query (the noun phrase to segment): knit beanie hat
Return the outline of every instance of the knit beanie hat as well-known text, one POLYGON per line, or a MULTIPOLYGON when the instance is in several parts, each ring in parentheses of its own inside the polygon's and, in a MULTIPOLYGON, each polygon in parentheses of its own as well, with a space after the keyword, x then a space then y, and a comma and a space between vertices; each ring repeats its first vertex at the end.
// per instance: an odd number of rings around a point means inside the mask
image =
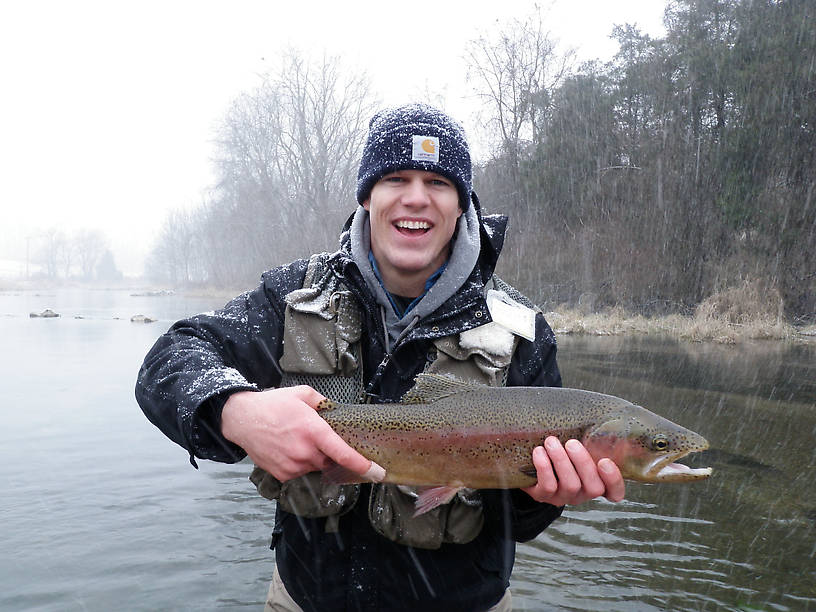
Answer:
POLYGON ((466 210, 470 203, 472 187, 471 159, 464 131, 460 124, 438 109, 424 104, 411 104, 404 106, 383 110, 374 115, 369 124, 369 134, 364 149, 358 173, 357 190, 357 201, 361 204, 368 198, 375 183, 385 175, 398 170, 413 169, 435 172, 453 181, 457 189, 462 210, 466 210))

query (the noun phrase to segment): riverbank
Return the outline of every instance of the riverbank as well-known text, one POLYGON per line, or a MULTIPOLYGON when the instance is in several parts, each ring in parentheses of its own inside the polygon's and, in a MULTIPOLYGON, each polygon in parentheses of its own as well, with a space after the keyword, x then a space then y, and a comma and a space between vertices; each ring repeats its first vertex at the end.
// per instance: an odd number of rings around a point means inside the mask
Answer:
POLYGON ((811 322, 807 325, 794 325, 784 317, 785 309, 781 294, 776 288, 761 281, 746 280, 741 284, 715 293, 699 303, 691 315, 672 314, 650 317, 629 313, 620 308, 614 308, 601 312, 590 313, 566 306, 549 313, 546 317, 556 333, 569 334, 614 335, 631 333, 658 334, 695 342, 710 341, 725 344, 733 344, 744 341, 763 340, 816 341, 816 326, 811 322))
POLYGON ((613 309, 605 312, 587 313, 568 308, 561 308, 544 314, 557 336, 563 334, 592 335, 659 334, 694 342, 708 341, 724 344, 734 344, 745 341, 758 340, 816 341, 816 325, 797 327, 781 320, 752 320, 736 323, 720 317, 671 315, 651 317, 628 313, 620 309, 613 309))

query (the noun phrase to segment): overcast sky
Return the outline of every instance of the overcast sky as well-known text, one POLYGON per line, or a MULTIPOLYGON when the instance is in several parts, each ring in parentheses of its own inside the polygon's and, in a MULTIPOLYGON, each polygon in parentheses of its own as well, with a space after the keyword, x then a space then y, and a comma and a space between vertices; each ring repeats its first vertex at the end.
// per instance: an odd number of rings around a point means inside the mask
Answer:
MULTIPOLYGON (((308 0, 158 1, 23 0, 0 3, 0 215, 0 259, 25 256, 25 238, 49 227, 101 229, 109 236, 118 265, 130 275, 141 273, 141 262, 168 209, 196 206, 213 180, 211 161, 213 129, 235 96, 259 84, 259 75, 275 67, 280 51, 290 46, 315 55, 340 55, 346 68, 366 71, 380 99, 387 105, 416 100, 426 91, 442 96, 449 111, 469 127, 463 52, 467 42, 503 21, 531 14, 536 3, 522 0, 446 0, 387 3, 380 1, 317 2, 308 0)), ((546 26, 564 45, 576 47, 582 58, 609 58, 616 49, 609 36, 615 23, 634 23, 652 35, 661 36, 664 0, 557 0, 552 6, 540 1, 546 26)))

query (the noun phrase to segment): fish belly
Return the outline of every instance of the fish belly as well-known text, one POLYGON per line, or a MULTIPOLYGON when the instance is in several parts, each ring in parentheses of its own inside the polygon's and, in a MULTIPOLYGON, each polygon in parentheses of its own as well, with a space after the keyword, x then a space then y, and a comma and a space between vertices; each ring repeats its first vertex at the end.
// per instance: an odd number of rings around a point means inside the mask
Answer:
POLYGON ((338 432, 348 443, 362 454, 386 469, 386 483, 426 486, 437 485, 503 489, 530 486, 536 481, 522 470, 532 468, 532 449, 542 442, 539 435, 516 436, 512 439, 495 432, 437 431, 402 431, 338 432))

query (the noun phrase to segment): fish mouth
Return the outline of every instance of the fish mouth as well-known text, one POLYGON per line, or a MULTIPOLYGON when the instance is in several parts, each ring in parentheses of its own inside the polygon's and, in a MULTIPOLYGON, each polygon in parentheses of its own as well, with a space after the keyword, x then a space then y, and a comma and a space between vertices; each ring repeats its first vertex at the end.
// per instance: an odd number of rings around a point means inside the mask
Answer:
POLYGON ((706 447, 690 450, 679 451, 658 457, 646 466, 644 480, 651 482, 685 482, 705 479, 711 476, 713 471, 711 467, 698 468, 694 468, 676 461, 694 452, 705 450, 706 447))

